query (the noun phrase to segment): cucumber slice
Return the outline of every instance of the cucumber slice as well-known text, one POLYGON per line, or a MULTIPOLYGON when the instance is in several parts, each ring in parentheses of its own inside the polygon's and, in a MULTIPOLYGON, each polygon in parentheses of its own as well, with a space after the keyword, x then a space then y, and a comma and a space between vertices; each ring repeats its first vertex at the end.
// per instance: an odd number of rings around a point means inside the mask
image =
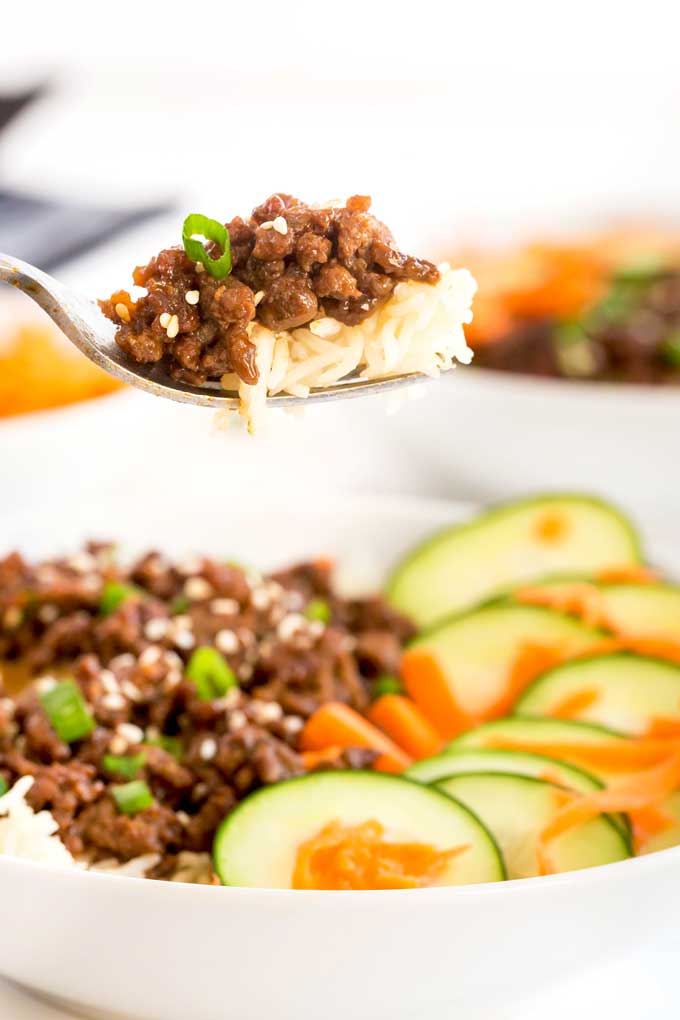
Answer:
POLYGON ((387 594, 391 604, 423 627, 494 597, 530 580, 560 573, 594 573, 607 567, 637 564, 641 561, 640 541, 631 524, 617 511, 605 502, 577 495, 550 495, 514 502, 488 511, 466 524, 455 526, 435 535, 413 550, 396 568, 387 586, 387 594))
POLYGON ((602 788, 604 784, 594 776, 578 767, 570 765, 555 758, 536 753, 482 748, 467 750, 463 748, 458 750, 450 749, 438 755, 417 762, 406 771, 407 777, 426 783, 432 784, 454 775, 473 772, 499 772, 547 779, 566 788, 581 792, 588 792, 602 788))
POLYGON ((483 717, 491 706, 497 703, 506 692, 509 676, 518 657, 527 645, 558 649, 565 655, 579 654, 603 639, 603 632, 565 614, 549 609, 505 603, 493 603, 452 619, 416 638, 409 647, 427 651, 435 657, 444 672, 458 704, 473 716, 483 717))
MULTIPOLYGON (((562 787, 538 778, 500 773, 471 773, 450 777, 437 784, 438 788, 465 804, 478 815, 493 834, 501 848, 510 879, 536 876, 539 872, 535 850, 537 838, 560 807, 559 791, 562 787)), ((630 848, 622 831, 607 817, 600 816, 564 833, 551 842, 550 854, 554 870, 560 873, 622 860, 630 856, 630 848)))
POLYGON ((336 820, 347 825, 356 825, 375 819, 383 825, 389 838, 399 841, 421 842, 443 850, 468 843, 469 849, 453 860, 435 885, 457 885, 500 881, 505 877, 503 860, 493 838, 471 811, 440 791, 398 776, 362 771, 336 771, 311 774, 266 787, 249 796, 223 821, 216 834, 213 851, 215 868, 223 884, 235 886, 290 889, 297 851, 300 844, 318 834, 324 826, 336 820))
POLYGON ((571 579, 561 578, 548 579, 537 584, 531 584, 532 588, 556 593, 567 592, 576 584, 592 584, 599 593, 598 603, 601 607, 602 613, 614 631, 632 636, 675 639, 680 643, 680 586, 662 583, 599 583, 585 577, 571 579))
POLYGON ((549 670, 536 679, 517 701, 516 710, 519 714, 538 716, 558 715, 563 706, 571 702, 573 718, 609 726, 627 735, 638 736, 647 732, 655 719, 670 718, 680 720, 680 666, 668 661, 640 656, 624 652, 574 660, 549 670), (577 707, 578 695, 586 697, 592 692, 593 700, 577 707))

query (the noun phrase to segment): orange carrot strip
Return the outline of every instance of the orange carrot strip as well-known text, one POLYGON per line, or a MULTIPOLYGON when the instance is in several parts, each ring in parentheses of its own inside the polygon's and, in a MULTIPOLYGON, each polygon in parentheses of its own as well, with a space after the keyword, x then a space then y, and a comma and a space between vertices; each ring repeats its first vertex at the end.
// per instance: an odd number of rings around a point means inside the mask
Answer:
POLYGON ((554 647, 527 642, 520 649, 511 668, 505 689, 496 701, 482 714, 485 720, 503 717, 509 713, 518 697, 537 676, 563 661, 564 656, 561 650, 554 647))
POLYGON ((596 575, 597 580, 604 583, 630 583, 651 584, 657 582, 661 575, 656 571, 646 566, 634 565, 622 565, 620 566, 614 566, 600 570, 596 575))
POLYGON ((567 696, 556 706, 550 712, 551 717, 566 720, 578 718, 581 713, 592 705, 597 700, 598 696, 597 690, 583 689, 567 696))
POLYGON ((399 746, 416 760, 432 756, 440 751, 444 742, 441 736, 413 701, 401 695, 388 693, 377 699, 368 712, 369 719, 382 730, 399 746))
POLYGON ((641 851, 650 838, 674 826, 676 821, 658 805, 651 804, 645 807, 630 810, 629 815, 633 830, 633 841, 637 854, 641 851))
POLYGON ((475 725, 475 720, 459 704, 444 672, 435 658, 429 653, 415 649, 404 653, 402 658, 401 671, 406 689, 411 697, 429 721, 444 738, 451 739, 475 725))
POLYGON ((667 738, 680 738, 680 718, 676 717, 657 717, 652 719, 645 735, 653 739, 658 738, 662 739, 667 738))
POLYGON ((557 742, 524 740, 490 733, 484 740, 484 747, 512 750, 528 751, 593 767, 600 767, 608 770, 625 772, 658 764, 680 748, 679 740, 642 738, 627 740, 604 740, 600 743, 589 744, 562 740, 557 742))
POLYGON ((301 735, 301 744, 303 751, 321 751, 333 748, 365 747, 379 752, 380 756, 374 766, 381 771, 398 772, 404 771, 411 763, 410 757, 390 739, 353 709, 340 702, 328 702, 320 707, 306 722, 301 735))
POLYGON ((631 775, 627 780, 616 786, 573 798, 555 814, 538 838, 537 850, 542 872, 550 873, 549 843, 570 829, 583 824, 603 813, 636 811, 657 803, 674 791, 680 782, 680 752, 676 752, 652 769, 631 775))
POLYGON ((303 751, 301 754, 303 764, 306 770, 311 771, 323 764, 331 764, 337 761, 344 748, 337 746, 333 746, 317 751, 303 751))

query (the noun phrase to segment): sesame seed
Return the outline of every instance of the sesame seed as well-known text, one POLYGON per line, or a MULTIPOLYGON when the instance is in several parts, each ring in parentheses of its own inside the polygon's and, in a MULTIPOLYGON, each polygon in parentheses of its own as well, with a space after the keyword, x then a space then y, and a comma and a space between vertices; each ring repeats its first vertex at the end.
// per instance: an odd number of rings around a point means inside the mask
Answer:
POLYGON ((167 634, 171 623, 166 618, 155 618, 148 621, 145 626, 144 631, 145 637, 151 641, 158 641, 163 639, 167 634))
POLYGON ((278 721, 283 715, 283 709, 279 703, 259 700, 256 699, 251 702, 249 709, 250 713, 255 721, 262 724, 278 721))
POLYGON ((235 599, 227 598, 218 598, 211 601, 210 606, 211 612, 217 615, 235 615, 239 609, 239 604, 235 599))
POLYGON ((179 320, 176 314, 171 317, 171 318, 166 330, 166 334, 169 339, 173 339, 178 335, 179 331, 179 320))
POLYGON ((254 608, 261 611, 267 610, 271 603, 271 595, 265 586, 258 586, 252 590, 251 597, 251 602, 254 608))
POLYGON ((237 673, 238 677, 243 681, 249 680, 252 676, 254 671, 253 666, 247 663, 244 663, 238 668, 237 673))
POLYGON ((112 671, 104 668, 99 675, 99 679, 105 692, 110 693, 117 693, 119 690, 119 686, 118 681, 112 671))
POLYGON ((195 271, 200 274, 204 272, 205 268, 201 262, 196 262, 195 265, 195 271))
POLYGON ((134 667, 136 661, 134 656, 130 653, 123 653, 111 659, 109 664, 111 669, 116 670, 122 670, 134 667))
POLYGON ((187 576, 200 573, 202 566, 202 562, 200 558, 196 556, 188 556, 177 565, 177 569, 180 574, 186 577, 187 576))
POLYGON ((0 710, 5 716, 10 717, 14 716, 15 709, 15 705, 11 698, 0 698, 0 710))
POLYGON ((274 230, 282 235, 286 235, 288 232, 288 225, 284 217, 279 216, 274 219, 272 225, 274 230))
POLYGON ((59 615, 59 610, 54 604, 45 604, 38 610, 38 618, 42 623, 49 624, 55 621, 59 615))
POLYGON ((274 228, 274 221, 266 221, 261 224, 260 225, 260 229, 265 230, 270 230, 274 228))
POLYGON ((37 691, 41 694, 47 693, 52 690, 57 686, 57 682, 56 678, 50 675, 47 675, 37 680, 36 687, 37 691))
POLYGON ((81 552, 67 559, 66 564, 71 570, 81 574, 87 574, 97 569, 97 563, 95 558, 90 554, 86 552, 81 552))
POLYGON ((368 302, 364 302, 360 306, 362 310, 369 310, 370 306, 368 302))
POLYGON ((116 729, 117 734, 127 741, 130 744, 141 743, 144 738, 143 730, 137 725, 129 723, 119 723, 116 729))
POLYGON ((213 759, 217 752, 217 743, 215 739, 211 737, 208 737, 203 740, 200 746, 199 754, 201 759, 204 761, 208 761, 213 759))
POLYGON ((305 624, 305 619, 300 613, 290 613, 282 619, 277 628, 277 635, 280 640, 284 642, 290 640, 296 632, 302 628, 305 624))
POLYGON ((244 712, 236 708, 231 714, 228 720, 228 725, 230 732, 234 733, 244 728, 247 724, 248 720, 244 712))
POLYGON ((194 601, 207 600, 213 596, 214 590, 211 584, 202 577, 198 576, 192 576, 187 579, 184 585, 184 593, 190 600, 194 601))
POLYGON ((236 708, 240 703, 242 699, 241 691, 237 688, 232 688, 220 699, 213 704, 218 709, 222 709, 227 710, 236 708))
POLYGON ((120 302, 115 305, 115 311, 119 318, 128 324, 130 321, 130 314, 129 310, 127 306, 121 302, 120 302))
POLYGON ((126 704, 126 700, 120 692, 112 692, 104 695, 104 696, 101 700, 102 705, 106 708, 115 711, 124 708, 126 704))
POLYGON ((178 686, 181 682, 182 677, 179 671, 171 670, 166 676, 163 682, 163 688, 167 693, 178 686))
POLYGON ((115 734, 111 739, 109 743, 109 750, 114 754, 120 755, 124 753, 127 749, 128 744, 125 738, 119 734, 115 734))
POLYGON ((254 296, 254 302, 255 306, 259 305, 265 295, 265 291, 261 290, 256 292, 254 296))
POLYGON ((304 725, 304 721, 300 716, 290 715, 284 718, 282 724, 286 732, 291 735, 299 733, 302 729, 304 725))
POLYGON ((222 629, 217 634, 215 638, 215 644, 219 651, 225 654, 233 654, 238 650, 239 646, 238 638, 232 630, 226 629, 222 629))
POLYGON ((164 312, 159 316, 159 322, 162 328, 165 329, 169 326, 171 319, 170 313, 164 312))
POLYGON ((189 825, 190 821, 190 817, 186 812, 182 811, 176 811, 176 817, 180 824, 185 827, 189 825))
POLYGON ((167 650, 163 656, 165 664, 170 670, 182 670, 184 665, 180 656, 175 652, 171 650, 167 650))
POLYGON ((139 658, 138 663, 143 672, 147 672, 159 663, 162 653, 162 649, 155 645, 150 645, 142 652, 139 658))
POLYGON ((175 646, 183 650, 189 650, 193 648, 195 644, 195 638, 191 631, 187 629, 177 629, 173 635, 173 642, 175 646))
POLYGON ((139 689, 135 684, 128 680, 125 680, 121 685, 121 689, 125 696, 132 701, 138 701, 141 697, 141 693, 139 689))
POLYGON ((188 304, 193 306, 198 304, 200 297, 200 292, 197 290, 186 291, 185 299, 188 304))

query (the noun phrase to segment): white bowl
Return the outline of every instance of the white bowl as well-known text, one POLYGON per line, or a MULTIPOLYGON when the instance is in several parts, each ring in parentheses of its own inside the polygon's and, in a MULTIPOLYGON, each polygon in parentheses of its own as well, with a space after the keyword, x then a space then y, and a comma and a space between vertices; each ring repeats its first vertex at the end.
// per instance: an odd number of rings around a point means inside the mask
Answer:
POLYGON ((428 493, 477 500, 509 498, 531 490, 552 488, 587 490, 607 496, 650 518, 675 517, 680 510, 680 488, 677 477, 680 425, 680 387, 595 383, 547 379, 462 367, 428 388, 424 400, 405 408, 392 420, 393 442, 400 442, 435 481, 428 493))
MULTIPOLYGON (((273 1015, 282 1020, 344 1020, 348 1017, 397 1020, 459 1015, 469 1020, 495 1017, 555 980, 605 966, 645 943, 672 945, 680 904, 680 848, 647 857, 567 875, 469 887, 398 892, 316 893, 185 886, 80 872, 61 871, 6 858, 0 860, 0 894, 5 922, 0 928, 0 972, 26 987, 91 1017, 139 1020, 258 1020, 273 1015)), ((87 535, 121 536, 130 552, 151 544, 179 554, 200 548, 268 566, 323 552, 341 558, 353 580, 374 584, 398 555, 426 532, 461 516, 463 509, 442 503, 384 498, 321 501, 301 498, 284 506, 264 499, 235 498, 226 478, 207 507, 161 499, 141 505, 120 492, 87 507, 77 500, 53 506, 49 518, 44 512, 0 517, 2 544, 39 555, 71 548, 87 535)))

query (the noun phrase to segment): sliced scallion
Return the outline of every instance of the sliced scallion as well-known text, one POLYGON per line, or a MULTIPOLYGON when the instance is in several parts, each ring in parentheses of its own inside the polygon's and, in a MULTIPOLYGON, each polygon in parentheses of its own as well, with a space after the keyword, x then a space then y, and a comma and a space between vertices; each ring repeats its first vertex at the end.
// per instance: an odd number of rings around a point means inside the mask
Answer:
POLYGON ((403 685, 397 676, 390 674, 382 674, 375 679, 371 688, 371 696, 374 700, 386 694, 399 694, 403 692, 403 685))
POLYGON ((2 796, 8 792, 9 787, 7 782, 4 777, 0 776, 0 796, 2 796))
POLYGON ((311 621, 317 621, 326 624, 331 620, 331 610, 329 604, 325 599, 319 598, 315 598, 309 602, 304 612, 305 617, 311 621))
POLYGON ((231 689, 238 686, 235 673, 221 654, 215 649, 210 646, 201 646, 194 651, 187 665, 186 675, 195 685, 201 700, 212 700, 222 697, 231 689))
POLYGON ((115 582, 111 581, 104 584, 100 600, 99 608, 101 615, 108 615, 113 612, 124 602, 129 598, 136 597, 140 595, 139 589, 122 582, 115 582))
POLYGON ((40 695, 40 701, 57 736, 66 743, 73 743, 90 735, 95 727, 95 722, 79 688, 73 680, 68 679, 58 683, 48 691, 40 695))
POLYGON ((186 217, 183 225, 182 236, 183 246, 188 257, 195 263, 200 263, 210 275, 219 280, 225 278, 231 271, 231 253, 229 232, 225 226, 217 221, 202 215, 194 213, 186 217), (215 259, 210 256, 201 240, 200 236, 219 245, 223 253, 219 258, 215 259))
POLYGON ((677 330, 668 336, 662 345, 662 353, 665 360, 674 367, 680 369, 680 330, 677 330))
POLYGON ((146 764, 146 756, 142 753, 132 756, 121 756, 110 754, 106 754, 103 759, 103 767, 105 771, 129 780, 135 779, 139 771, 146 764))
POLYGON ((140 811, 153 805, 154 798, 146 782, 142 780, 135 780, 125 784, 112 787, 111 793, 118 809, 122 813, 128 815, 134 815, 140 811))

